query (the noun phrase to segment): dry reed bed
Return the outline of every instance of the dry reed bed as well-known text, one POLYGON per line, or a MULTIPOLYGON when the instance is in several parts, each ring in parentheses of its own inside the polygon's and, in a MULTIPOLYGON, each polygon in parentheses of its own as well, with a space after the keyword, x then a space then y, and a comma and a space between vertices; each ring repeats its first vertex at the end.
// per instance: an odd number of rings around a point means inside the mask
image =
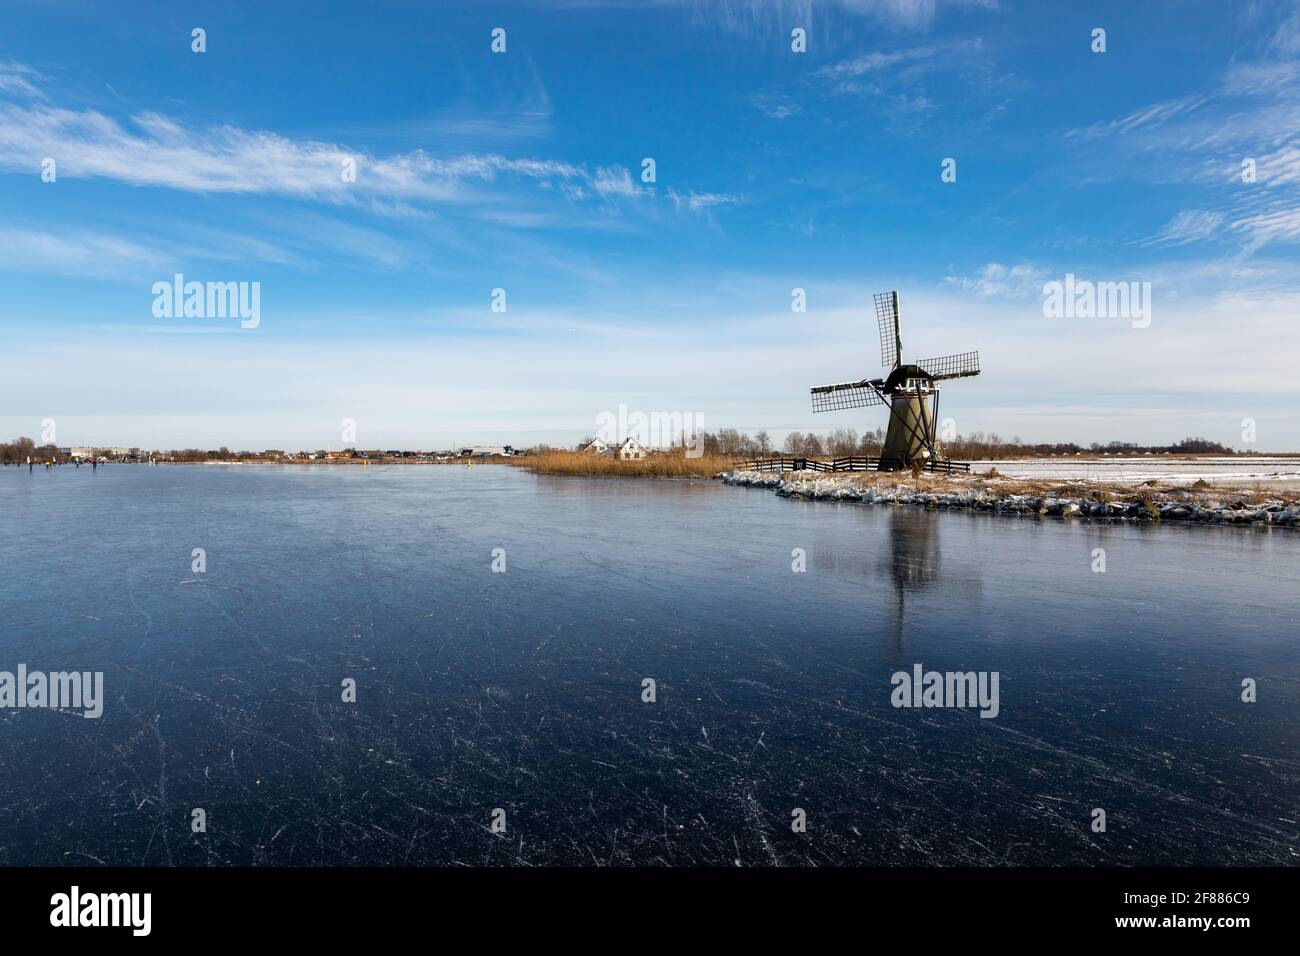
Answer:
POLYGON ((620 461, 608 456, 592 453, 555 451, 515 457, 507 460, 509 464, 525 468, 540 474, 575 475, 616 477, 713 478, 733 468, 735 464, 731 458, 719 456, 704 456, 693 458, 674 453, 655 453, 638 460, 620 461))

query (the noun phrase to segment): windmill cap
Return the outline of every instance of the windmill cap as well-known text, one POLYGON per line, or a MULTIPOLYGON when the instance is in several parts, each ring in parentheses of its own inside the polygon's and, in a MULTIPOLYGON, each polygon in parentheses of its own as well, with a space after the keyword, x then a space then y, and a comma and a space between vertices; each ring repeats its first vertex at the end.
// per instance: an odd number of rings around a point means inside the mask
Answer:
POLYGON ((918 365, 900 365, 891 372, 884 384, 885 390, 899 389, 903 388, 908 378, 924 378, 928 383, 933 381, 933 376, 918 365))

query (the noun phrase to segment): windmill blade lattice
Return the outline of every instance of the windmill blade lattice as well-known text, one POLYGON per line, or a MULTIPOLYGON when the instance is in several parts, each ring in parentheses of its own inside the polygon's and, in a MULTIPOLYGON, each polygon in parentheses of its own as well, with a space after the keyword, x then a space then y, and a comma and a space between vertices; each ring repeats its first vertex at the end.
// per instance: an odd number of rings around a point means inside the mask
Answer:
POLYGON ((884 405, 885 401, 879 392, 865 381, 853 383, 844 383, 811 388, 812 409, 814 413, 879 405, 884 405))
POLYGON ((980 371, 978 350, 917 361, 915 364, 926 372, 935 380, 943 380, 978 375, 980 371))
POLYGON ((901 332, 898 311, 897 292, 877 293, 873 296, 878 319, 881 348, 881 361, 884 366, 892 369, 901 364, 901 332))

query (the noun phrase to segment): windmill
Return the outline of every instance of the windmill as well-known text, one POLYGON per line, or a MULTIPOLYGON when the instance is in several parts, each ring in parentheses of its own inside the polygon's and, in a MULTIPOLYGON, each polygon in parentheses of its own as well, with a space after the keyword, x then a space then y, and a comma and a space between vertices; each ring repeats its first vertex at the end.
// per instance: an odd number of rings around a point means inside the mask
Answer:
POLYGON ((898 292, 876 293, 874 300, 879 326, 882 362, 890 371, 887 377, 814 387, 811 391, 813 413, 881 405, 888 407, 890 415, 886 437, 878 468, 883 471, 904 469, 935 460, 935 419, 940 381, 978 375, 980 371, 978 351, 959 353, 903 365, 898 292))

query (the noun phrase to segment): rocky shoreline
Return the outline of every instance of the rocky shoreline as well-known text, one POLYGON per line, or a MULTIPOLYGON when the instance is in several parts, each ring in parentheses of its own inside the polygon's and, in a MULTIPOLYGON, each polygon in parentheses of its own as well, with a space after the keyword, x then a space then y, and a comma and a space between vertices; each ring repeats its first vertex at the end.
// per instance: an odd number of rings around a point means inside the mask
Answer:
POLYGON ((931 489, 913 487, 904 481, 874 478, 856 474, 829 475, 817 472, 789 472, 782 474, 739 471, 717 475, 726 484, 773 489, 778 496, 822 500, 847 501, 1036 516, 1146 522, 1166 520, 1235 525, 1300 527, 1300 504, 1274 497, 1248 503, 1241 494, 1171 489, 1091 489, 1081 483, 1078 489, 1020 493, 973 485, 931 489))

